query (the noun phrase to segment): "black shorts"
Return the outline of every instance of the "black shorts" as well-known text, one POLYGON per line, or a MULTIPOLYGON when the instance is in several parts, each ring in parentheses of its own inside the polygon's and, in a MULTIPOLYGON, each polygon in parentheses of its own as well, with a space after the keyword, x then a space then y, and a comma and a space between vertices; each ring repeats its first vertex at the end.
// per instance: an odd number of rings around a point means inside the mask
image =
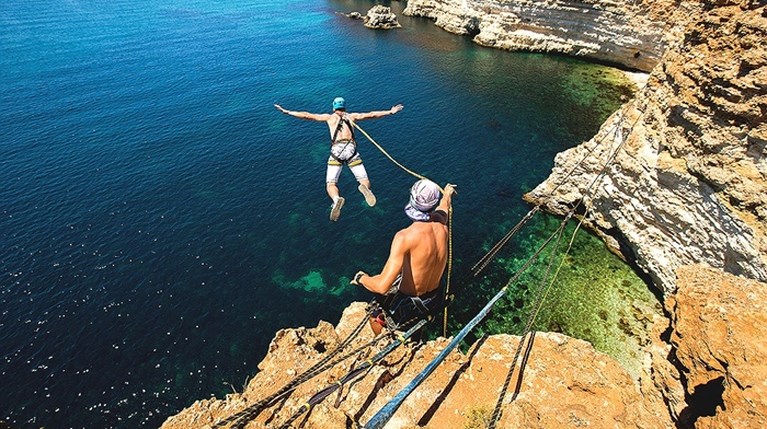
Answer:
POLYGON ((433 315, 442 309, 442 298, 441 288, 438 288, 428 293, 417 297, 403 294, 399 292, 388 295, 380 295, 375 298, 378 305, 371 315, 374 318, 383 326, 386 326, 387 319, 397 325, 389 328, 396 329, 404 324, 433 315), (385 318, 383 312, 385 312, 385 318))

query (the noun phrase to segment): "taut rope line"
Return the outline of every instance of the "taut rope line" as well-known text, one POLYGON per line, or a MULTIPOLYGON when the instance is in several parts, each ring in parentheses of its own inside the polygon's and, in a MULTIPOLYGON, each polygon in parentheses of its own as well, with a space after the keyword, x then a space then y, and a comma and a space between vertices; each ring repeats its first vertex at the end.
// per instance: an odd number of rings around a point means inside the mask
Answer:
MULTIPOLYGON (((567 249, 562 257, 555 273, 548 285, 545 285, 549 275, 551 266, 556 252, 552 252, 546 274, 541 282, 541 286, 542 290, 539 290, 534 306, 524 330, 520 337, 520 341, 518 345, 513 359, 487 429, 494 429, 500 417, 503 403, 512 376, 524 342, 528 335, 532 330, 532 326, 550 289, 559 273, 564 262, 572 247, 575 236, 586 218, 586 212, 580 219, 572 235, 567 249)), ((618 145, 612 152, 602 168, 582 194, 584 197, 590 194, 595 184, 603 178, 608 168, 613 162, 624 145, 627 139, 620 131, 620 127, 616 124, 613 131, 615 139, 621 141, 618 145)), ((568 218, 574 215, 580 205, 583 204, 583 196, 577 204, 568 211, 568 218)), ((632 124, 629 128, 629 134, 638 121, 641 119, 641 114, 632 124)), ((557 246, 562 235, 564 224, 561 224, 557 246)))
MULTIPOLYGON (((356 128, 385 156, 396 165, 406 172, 417 178, 432 181, 439 187, 441 193, 444 194, 444 189, 436 182, 422 175, 411 170, 396 160, 362 128, 354 121, 350 120, 351 124, 356 128)), ((452 209, 450 209, 450 213, 448 215, 449 222, 448 231, 448 258, 447 277, 443 302, 447 300, 449 296, 450 285, 452 273, 452 209)), ((447 336, 447 323, 448 315, 447 306, 445 306, 443 310, 443 336, 447 336)))
MULTIPOLYGON (((517 224, 484 255, 480 259, 471 269, 473 275, 476 276, 484 269, 495 256, 522 227, 539 211, 542 204, 540 203, 532 208, 517 224)), ((578 167, 580 167, 586 159, 590 157, 595 150, 610 133, 617 131, 620 121, 623 116, 622 111, 615 120, 610 130, 603 135, 599 140, 596 140, 594 146, 589 149, 581 158, 560 180, 548 194, 552 194, 570 178, 578 167)))
MULTIPOLYGON (((409 169, 400 163, 396 160, 380 145, 366 132, 354 121, 350 121, 354 127, 358 129, 358 130, 392 162, 403 170, 415 177, 419 179, 423 179, 433 181, 431 182, 437 183, 426 177, 409 169)), ((444 189, 438 184, 441 192, 444 193, 444 189)))

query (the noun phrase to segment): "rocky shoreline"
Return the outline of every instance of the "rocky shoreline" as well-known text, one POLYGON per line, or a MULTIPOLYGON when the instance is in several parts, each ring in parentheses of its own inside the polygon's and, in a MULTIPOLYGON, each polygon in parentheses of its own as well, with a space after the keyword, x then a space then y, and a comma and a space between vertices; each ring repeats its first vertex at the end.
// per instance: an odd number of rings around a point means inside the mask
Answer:
MULTIPOLYGON (((767 427, 767 194, 767 9, 762 1, 527 1, 409 0, 405 14, 429 17, 446 30, 471 36, 478 43, 499 48, 566 53, 651 72, 646 85, 604 124, 593 140, 557 155, 551 176, 524 198, 560 215, 581 202, 587 209, 578 214, 612 249, 642 270, 662 293, 668 318, 653 321, 642 374, 635 378, 610 357, 593 349, 589 343, 552 333, 537 334, 521 379, 511 381, 521 389, 513 402, 505 401, 499 427, 549 427, 726 428, 767 427), (594 192, 585 192, 599 175, 594 192)), ((500 334, 472 347, 467 353, 454 352, 405 403, 386 428, 483 428, 494 406, 519 338, 500 334)), ((242 392, 198 402, 164 422, 163 429, 207 428, 277 389, 337 344, 365 312, 362 303, 349 306, 337 328, 322 321, 317 328, 278 331, 259 372, 242 392)), ((445 346, 446 340, 403 347, 344 392, 337 408, 330 399, 314 407, 303 421, 303 428, 339 428, 364 423, 445 346)), ((246 427, 281 424, 311 395, 351 369, 351 361, 299 388, 277 408, 265 411, 246 427)))

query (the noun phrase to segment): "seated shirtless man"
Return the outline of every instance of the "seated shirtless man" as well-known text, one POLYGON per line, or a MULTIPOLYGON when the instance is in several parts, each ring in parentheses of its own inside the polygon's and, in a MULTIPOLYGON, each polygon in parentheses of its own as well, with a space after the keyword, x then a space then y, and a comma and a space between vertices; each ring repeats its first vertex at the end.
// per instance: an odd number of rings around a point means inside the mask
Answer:
POLYGON ((336 97, 332 102, 333 113, 325 114, 320 114, 298 111, 289 111, 278 104, 274 106, 281 112, 298 118, 323 122, 327 123, 331 136, 330 155, 327 162, 326 179, 326 191, 332 202, 330 216, 330 221, 337 221, 344 203, 344 198, 340 196, 337 184, 343 165, 347 164, 359 183, 358 189, 364 196, 367 204, 371 207, 375 205, 376 198, 370 189, 371 185, 361 158, 358 152, 351 121, 357 121, 380 118, 389 115, 395 114, 403 109, 402 104, 395 105, 389 110, 358 113, 346 112, 345 100, 341 97, 336 97))
POLYGON ((410 193, 410 202, 405 208, 406 213, 413 223, 395 234, 388 259, 381 273, 373 276, 360 271, 352 278, 351 284, 360 285, 380 296, 376 298, 386 315, 380 311, 374 312, 370 320, 371 327, 377 336, 388 319, 399 325, 414 319, 433 314, 442 308, 442 296, 440 282, 447 263, 448 219, 452 196, 455 191, 455 186, 447 184, 440 202, 440 189, 436 183, 424 179, 416 182, 412 187, 410 193))

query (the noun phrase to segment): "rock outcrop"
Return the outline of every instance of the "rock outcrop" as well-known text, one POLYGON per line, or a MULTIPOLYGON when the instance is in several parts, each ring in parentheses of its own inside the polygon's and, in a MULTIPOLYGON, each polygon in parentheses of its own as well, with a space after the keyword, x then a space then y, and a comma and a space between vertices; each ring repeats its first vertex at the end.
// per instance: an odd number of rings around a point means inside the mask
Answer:
MULTIPOLYGON (((518 370, 507 393, 510 399, 519 384, 519 389, 513 402, 504 404, 498 427, 522 426, 529 428, 573 427, 609 428, 620 427, 660 428, 673 426, 659 397, 644 396, 630 375, 613 359, 597 351, 586 342, 551 333, 539 333, 534 338, 521 381, 517 381, 518 370)), ((477 344, 466 354, 453 351, 432 376, 417 388, 394 415, 387 428, 442 428, 483 427, 493 410, 519 340, 515 336, 497 335, 477 344)), ((161 429, 184 429, 207 428, 276 390, 339 343, 365 315, 363 303, 357 303, 348 308, 336 329, 323 321, 314 329, 281 330, 275 337, 257 375, 251 381, 242 394, 230 394, 224 399, 211 399, 199 401, 165 422, 161 429)), ((365 423, 443 349, 448 340, 440 339, 421 346, 409 345, 396 350, 386 361, 343 390, 338 408, 334 407, 335 394, 313 408, 305 418, 304 429, 354 427, 354 422, 365 423)), ((316 392, 331 384, 351 368, 350 361, 306 383, 285 401, 259 415, 247 428, 262 427, 268 420, 274 428, 279 426, 316 392)), ((372 335, 367 327, 356 343, 368 341, 372 335)))
POLYGON ((707 10, 685 29, 684 36, 673 45, 650 75, 647 85, 628 103, 611 117, 592 140, 558 155, 550 177, 525 197, 530 201, 542 204, 550 211, 562 214, 580 202, 585 207, 587 223, 615 249, 637 263, 667 295, 677 290, 675 271, 679 266, 703 263, 730 273, 762 281, 767 280, 767 125, 767 20, 764 7, 748 1, 722 6, 713 1, 702 3, 707 10))
POLYGON ((402 28, 399 23, 395 14, 391 12, 391 8, 377 4, 368 11, 364 19, 364 25, 369 28, 378 29, 387 29, 402 28))
MULTIPOLYGON (((666 308, 673 316, 669 333, 660 323, 653 330, 652 369, 637 381, 611 357, 597 351, 587 342, 552 333, 536 333, 512 376, 497 427, 549 428, 554 427, 627 428, 767 428, 767 284, 747 280, 701 265, 681 267, 677 272, 680 292, 666 301, 666 308), (670 342, 661 341, 661 337, 670 337, 670 342)), ((465 354, 454 350, 430 377, 412 393, 395 414, 386 428, 484 428, 491 416, 518 344, 519 336, 495 335, 473 345, 465 354)), ((279 330, 256 374, 241 394, 231 393, 223 399, 199 400, 163 424, 162 429, 207 429, 279 389, 338 345, 365 316, 365 304, 356 303, 347 308, 337 328, 323 321, 317 327, 279 330)), ((380 364, 343 388, 341 396, 334 393, 298 420, 307 429, 354 427, 355 422, 365 423, 411 380, 447 345, 447 340, 441 339, 419 346, 412 344, 397 349, 380 364), (341 397, 337 407, 332 403, 341 397)), ((256 416, 246 428, 262 427, 267 423, 278 428, 315 393, 335 382, 353 368, 353 362, 346 362, 298 387, 290 397, 256 416)), ((350 348, 367 342, 373 337, 367 326, 350 348)), ((356 361, 361 363, 384 345, 380 344, 356 361)))
POLYGON ((767 427, 767 284, 750 281, 703 266, 685 266, 678 270, 679 292, 665 304, 673 316, 671 339, 675 356, 683 369, 687 395, 687 408, 681 412, 680 420, 687 424, 694 423, 695 428, 729 429, 767 427))
POLYGON ((619 64, 639 70, 650 71, 658 62, 667 45, 667 40, 678 36, 681 29, 680 23, 686 22, 688 18, 680 20, 676 16, 698 13, 699 2, 682 2, 671 0, 615 1, 609 0, 572 0, 550 1, 520 0, 511 2, 494 0, 483 1, 467 0, 410 0, 404 11, 406 15, 427 17, 435 20, 437 25, 450 32, 470 35, 477 44, 503 49, 561 53, 619 64))

